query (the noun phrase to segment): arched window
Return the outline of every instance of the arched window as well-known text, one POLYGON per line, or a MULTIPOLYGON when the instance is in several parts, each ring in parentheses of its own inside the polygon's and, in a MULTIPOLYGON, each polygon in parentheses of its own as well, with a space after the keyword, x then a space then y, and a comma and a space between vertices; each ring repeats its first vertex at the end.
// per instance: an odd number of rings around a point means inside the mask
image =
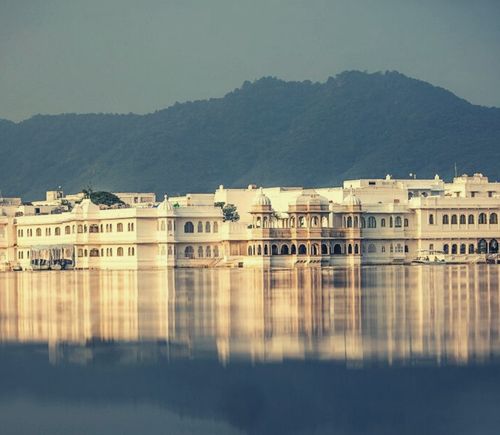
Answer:
POLYGON ((295 227, 295 217, 292 216, 290 219, 290 227, 293 228, 295 227))
POLYGON ((205 232, 210 233, 211 231, 211 225, 209 221, 208 221, 206 222, 205 223, 205 232))
POLYGON ((368 228, 376 228, 376 218, 372 216, 371 215, 368 219, 368 228))
POLYGON ((492 239, 489 244, 489 253, 493 254, 497 254, 499 250, 498 242, 496 239, 492 239))
POLYGON ((321 247, 321 254, 323 255, 327 255, 328 253, 328 246, 326 244, 322 244, 321 247))
POLYGON ((328 217, 324 216, 322 218, 322 224, 321 224, 324 228, 328 227, 328 217))
POLYGON ((354 254, 359 254, 359 246, 360 245, 356 244, 354 246, 354 254))
POLYGON ((94 248, 90 250, 89 256, 92 257, 99 257, 99 250, 95 248, 94 248))
POLYGON ((390 216, 389 221, 389 227, 392 228, 393 226, 393 218, 394 217, 390 216))
POLYGON ((386 220, 387 219, 383 218, 381 220, 381 227, 386 227, 386 220))
POLYGON ((49 227, 45 229, 45 235, 47 236, 51 236, 51 228, 49 227))
POLYGON ((443 214, 442 220, 442 224, 449 224, 449 217, 446 213, 444 216, 443 214))
MULTIPOLYGON (((172 220, 168 220, 167 223, 167 230, 168 232, 172 232, 173 230, 173 225, 172 220)), ((164 225, 164 222, 163 223, 164 225)))
POLYGON ((291 255, 296 255, 297 251, 296 253, 296 245, 294 244, 291 245, 291 249, 290 251, 291 255))
POLYGON ((263 219, 263 228, 268 228, 268 220, 267 216, 264 216, 263 219))
POLYGON ((298 254, 301 255, 306 255, 307 253, 307 249, 305 245, 304 244, 300 244, 298 248, 298 254))
POLYGON ((78 257, 83 257, 83 249, 78 249, 78 257))
POLYGON ((251 256, 252 254, 252 247, 250 246, 248 246, 248 251, 247 249, 248 256, 251 256))
MULTIPOLYGON (((130 254, 132 256, 136 255, 135 254, 135 249, 136 248, 133 247, 129 248, 130 254)), ((174 249, 175 251, 175 246, 174 249)))
POLYGON ((353 217, 349 216, 347 218, 347 225, 346 223, 347 228, 352 228, 353 224, 352 218, 353 217))
POLYGON ((478 243, 478 253, 483 254, 487 253, 488 248, 488 244, 485 239, 480 239, 478 243))
POLYGON ((386 249, 384 245, 381 247, 381 252, 384 253, 386 252, 386 249))
POLYGON ((134 231, 134 223, 132 222, 130 223, 128 223, 128 231, 130 232, 134 231))
POLYGON ((264 245, 264 255, 266 255, 267 257, 268 253, 268 245, 266 245, 268 244, 264 245))
POLYGON ((466 244, 461 244, 460 247, 460 254, 466 254, 467 249, 466 244))
POLYGON ((333 249, 333 253, 334 255, 338 255, 342 254, 342 249, 340 244, 335 244, 333 249))
POLYGON ((404 251, 405 253, 409 253, 409 249, 408 245, 405 245, 404 247, 404 251))
POLYGON ((289 250, 288 245, 282 245, 280 251, 281 255, 287 255, 289 254, 289 250))
POLYGON ((468 250, 469 254, 473 254, 475 253, 475 249, 474 244, 469 244, 469 248, 468 250))
POLYGON ((408 227, 409 225, 409 221, 406 217, 404 220, 404 227, 408 227))
POLYGON ((451 217, 451 223, 452 225, 456 225, 458 222, 457 215, 455 214, 454 213, 451 217))
POLYGON ((203 232, 203 224, 200 220, 197 225, 197 231, 198 233, 203 232))
POLYGON ((213 231, 214 233, 218 233, 218 224, 217 222, 213 222, 213 231))
POLYGON ((192 222, 189 221, 184 224, 184 233, 194 233, 194 226, 192 222))
POLYGON ((37 228, 36 231, 36 236, 39 237, 42 235, 42 230, 39 228, 37 228))
POLYGON ((348 254, 352 254, 353 249, 352 248, 352 244, 349 244, 348 247, 348 254))
POLYGON ((203 248, 204 247, 200 246, 198 248, 198 256, 199 258, 203 258, 203 248))
POLYGON ((275 244, 273 244, 271 248, 271 251, 272 255, 278 255, 278 246, 275 244))
POLYGON ((457 244, 452 244, 451 251, 452 254, 457 254, 457 244))
POLYGON ((299 221, 299 228, 301 228, 305 227, 305 220, 304 216, 301 216, 300 215, 298 223, 299 221))
POLYGON ((318 246, 317 244, 313 244, 311 247, 311 254, 315 256, 318 255, 319 251, 318 246))
POLYGON ((466 223, 466 216, 463 214, 461 214, 459 219, 459 223, 462 225, 465 225, 466 223))
POLYGON ((486 224, 487 222, 487 218, 485 213, 481 213, 479 214, 478 223, 481 224, 486 224))
POLYGON ((434 223, 434 216, 435 215, 431 214, 429 216, 429 225, 433 225, 434 223))
POLYGON ((368 245, 368 253, 374 253, 376 252, 376 248, 375 244, 372 243, 368 245))
POLYGON ((446 254, 450 253, 449 252, 449 246, 448 244, 444 244, 443 247, 443 252, 446 254))
POLYGON ((390 253, 393 253, 394 252, 394 248, 392 242, 390 245, 390 253))
POLYGON ((474 224, 475 221, 474 216, 475 215, 470 214, 468 217, 468 224, 474 224))
POLYGON ((117 226, 117 232, 123 232, 123 225, 122 223, 118 223, 117 226))
POLYGON ((311 223, 313 227, 315 227, 319 226, 319 218, 317 216, 313 216, 311 220, 311 223))
POLYGON ((187 246, 185 249, 184 254, 186 258, 193 259, 194 257, 194 248, 191 246, 187 246))
POLYGON ((93 224, 89 226, 89 233, 98 233, 99 231, 99 226, 97 224, 93 224))
POLYGON ((206 248, 206 257, 208 258, 212 256, 211 248, 212 247, 208 246, 206 248))
POLYGON ((395 221, 395 227, 398 228, 402 227, 402 220, 400 216, 396 216, 395 221))
POLYGON ((355 215, 354 220, 353 227, 356 228, 360 227, 359 226, 358 221, 358 217, 356 216, 355 215))
POLYGON ((365 228, 366 226, 366 221, 364 217, 362 217, 360 218, 361 224, 361 228, 365 228))
POLYGON ((262 249, 260 243, 257 247, 257 255, 262 255, 262 249))
POLYGON ((496 213, 491 213, 489 217, 489 223, 492 224, 498 224, 498 217, 496 213))
POLYGON ((217 257, 215 258, 219 257, 219 250, 218 246, 214 246, 214 251, 213 249, 214 255, 214 257, 217 257))
POLYGON ((123 256, 124 252, 123 247, 118 247, 117 250, 117 256, 123 256))

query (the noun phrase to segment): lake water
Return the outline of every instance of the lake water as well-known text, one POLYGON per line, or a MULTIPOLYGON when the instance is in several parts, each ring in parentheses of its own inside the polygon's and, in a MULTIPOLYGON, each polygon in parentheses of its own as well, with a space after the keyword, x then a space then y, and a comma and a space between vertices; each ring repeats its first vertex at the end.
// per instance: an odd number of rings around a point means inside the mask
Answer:
POLYGON ((216 269, 180 269, 164 271, 62 272, 0 273, 0 434, 351 434, 499 434, 500 426, 500 265, 452 265, 448 266, 397 266, 280 270, 216 269))

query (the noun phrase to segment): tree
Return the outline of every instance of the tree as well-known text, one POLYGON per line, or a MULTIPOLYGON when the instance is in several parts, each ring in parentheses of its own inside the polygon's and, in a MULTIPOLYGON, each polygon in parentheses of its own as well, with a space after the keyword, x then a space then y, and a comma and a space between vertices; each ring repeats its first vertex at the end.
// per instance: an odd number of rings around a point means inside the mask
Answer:
POLYGON ((239 214, 238 214, 236 206, 233 204, 227 204, 222 207, 223 215, 223 221, 237 222, 240 218, 239 214))
POLYGON ((122 200, 112 193, 103 191, 93 192, 91 190, 88 196, 93 203, 97 205, 104 205, 108 206, 119 205, 126 205, 122 200))

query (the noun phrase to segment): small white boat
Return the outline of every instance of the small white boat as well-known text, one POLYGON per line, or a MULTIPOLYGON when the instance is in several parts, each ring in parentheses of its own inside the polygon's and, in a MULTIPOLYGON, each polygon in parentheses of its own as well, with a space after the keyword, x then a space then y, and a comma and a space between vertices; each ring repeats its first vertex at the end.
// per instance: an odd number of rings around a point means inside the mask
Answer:
POLYGON ((445 256, 446 254, 441 251, 434 251, 424 250, 419 252, 419 254, 413 261, 412 259, 412 264, 428 264, 433 265, 446 264, 448 263, 445 256))

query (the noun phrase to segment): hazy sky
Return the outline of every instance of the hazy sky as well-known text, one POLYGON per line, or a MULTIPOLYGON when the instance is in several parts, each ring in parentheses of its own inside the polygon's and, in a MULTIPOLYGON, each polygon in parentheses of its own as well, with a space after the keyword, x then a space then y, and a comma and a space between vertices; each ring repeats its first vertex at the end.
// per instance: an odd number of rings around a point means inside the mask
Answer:
POLYGON ((271 75, 285 79, 321 81, 346 69, 357 69, 370 71, 396 70, 447 88, 474 103, 500 106, 500 0, 191 0, 0 0, 0 118, 20 120, 37 113, 88 112, 148 112, 163 108, 175 102, 219 96, 241 85, 243 81, 271 75))

